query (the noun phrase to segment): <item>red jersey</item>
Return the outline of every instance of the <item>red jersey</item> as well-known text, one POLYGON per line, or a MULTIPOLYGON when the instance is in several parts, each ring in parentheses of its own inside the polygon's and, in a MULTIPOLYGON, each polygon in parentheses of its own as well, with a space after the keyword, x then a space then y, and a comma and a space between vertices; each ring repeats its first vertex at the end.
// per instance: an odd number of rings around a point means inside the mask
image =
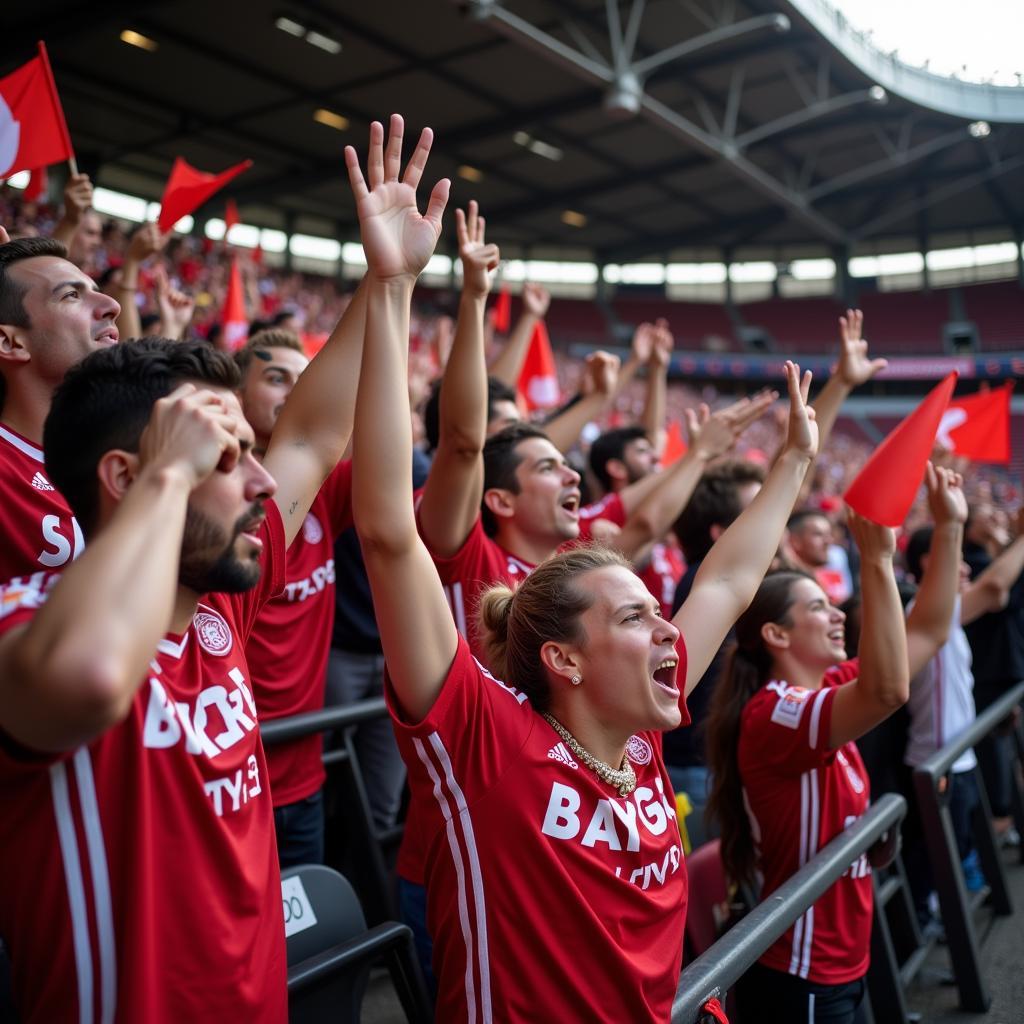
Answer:
POLYGON ((660 615, 667 620, 671 620, 673 602, 676 589, 685 569, 684 561, 679 551, 674 545, 659 542, 652 546, 649 560, 638 574, 650 593, 660 603, 660 615))
MULTIPOLYGON (((742 712, 738 759, 745 799, 763 880, 762 897, 770 894, 865 811, 869 802, 869 780, 855 743, 850 742, 835 750, 829 748, 831 716, 837 687, 857 677, 859 663, 854 659, 829 670, 817 692, 774 680, 756 692, 742 712)), ((873 899, 870 867, 865 853, 760 959, 765 966, 821 984, 841 984, 861 978, 868 970, 873 899)))
MULTIPOLYGON (((260 606, 283 585, 284 533, 277 507, 270 501, 261 534, 265 542, 263 574, 257 587, 245 594, 204 596, 186 633, 162 639, 126 718, 89 744, 60 755, 36 755, 0 735, 0 820, 5 831, 0 847, 0 930, 9 946, 16 999, 23 1024, 73 1020, 157 1024, 238 1020, 282 1024, 287 1020, 286 959, 280 878, 266 768, 244 647, 260 606)), ((29 621, 55 578, 39 572, 0 589, 0 631, 29 621)))
MULTIPOLYGON (((264 721, 322 708, 335 602, 334 540, 351 522, 351 460, 340 463, 321 488, 298 534, 287 551, 284 591, 263 606, 246 646, 256 704, 264 721)), ((322 757, 322 733, 317 733, 288 743, 266 747, 273 806, 278 807, 304 799, 319 790, 325 779, 322 757)))
POLYGON ((65 500, 46 477, 42 450, 7 427, 0 425, 0 506, 3 510, 3 521, 0 533, 0 582, 44 570, 54 570, 78 556, 84 547, 83 535, 65 500))
POLYGON ((426 843, 427 917, 438 980, 437 1020, 448 1023, 470 1021, 668 1021, 679 975, 687 894, 686 873, 670 783, 662 760, 660 732, 634 735, 626 746, 639 783, 625 799, 577 759, 546 720, 533 710, 525 695, 493 678, 472 656, 462 638, 439 697, 425 720, 412 727, 403 721, 389 683, 387 693, 426 843))

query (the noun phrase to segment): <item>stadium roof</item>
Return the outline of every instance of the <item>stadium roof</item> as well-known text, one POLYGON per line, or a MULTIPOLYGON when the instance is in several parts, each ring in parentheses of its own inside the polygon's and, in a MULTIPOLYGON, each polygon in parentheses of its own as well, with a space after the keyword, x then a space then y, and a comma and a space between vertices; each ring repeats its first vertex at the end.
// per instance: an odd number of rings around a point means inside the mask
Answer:
POLYGON ((232 188, 246 222, 348 240, 355 237, 354 213, 342 163, 343 144, 365 145, 367 121, 401 111, 412 129, 430 123, 437 134, 431 173, 453 177, 455 201, 477 197, 507 254, 604 260, 778 258, 927 247, 929 237, 984 241, 1024 231, 1024 90, 959 83, 908 69, 874 50, 820 0, 508 0, 506 7, 487 0, 383 0, 358 4, 324 0, 110 0, 39 0, 5 10, 3 74, 32 55, 36 39, 46 39, 80 163, 100 184, 157 200, 175 155, 207 170, 220 170, 248 156, 256 163, 232 188), (151 40, 156 49, 125 44, 124 29, 151 40))

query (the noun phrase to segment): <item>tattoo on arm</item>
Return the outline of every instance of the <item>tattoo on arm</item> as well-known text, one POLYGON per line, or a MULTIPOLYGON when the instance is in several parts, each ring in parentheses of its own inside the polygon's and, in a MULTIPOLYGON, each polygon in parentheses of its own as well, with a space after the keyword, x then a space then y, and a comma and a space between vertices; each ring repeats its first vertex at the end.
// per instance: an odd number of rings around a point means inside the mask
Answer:
POLYGON ((298 501, 293 501, 289 509, 289 516, 293 516, 298 507, 299 503, 298 501))

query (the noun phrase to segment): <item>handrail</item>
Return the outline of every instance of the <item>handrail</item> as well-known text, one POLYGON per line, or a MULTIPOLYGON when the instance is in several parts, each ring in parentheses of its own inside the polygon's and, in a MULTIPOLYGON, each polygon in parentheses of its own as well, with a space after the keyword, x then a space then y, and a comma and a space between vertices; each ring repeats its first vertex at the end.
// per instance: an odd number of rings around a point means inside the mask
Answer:
POLYGON ((977 716, 971 725, 945 746, 933 754, 915 769, 915 773, 926 774, 936 781, 948 773, 951 767, 967 748, 974 746, 1013 712, 1014 708, 1024 700, 1024 682, 1020 682, 977 716))
POLYGON ((301 738, 319 732, 348 727, 372 719, 388 715, 384 697, 378 697, 355 702, 344 706, 325 708, 268 721, 261 721, 260 726, 261 737, 265 746, 274 745, 301 738))
POLYGON ((886 794, 870 807, 857 821, 834 838, 806 864, 743 918, 709 949, 686 967, 681 974, 671 1017, 672 1024, 694 1024, 705 1002, 731 988, 754 962, 837 880, 847 871, 856 859, 899 823, 906 813, 906 801, 898 794, 886 794))

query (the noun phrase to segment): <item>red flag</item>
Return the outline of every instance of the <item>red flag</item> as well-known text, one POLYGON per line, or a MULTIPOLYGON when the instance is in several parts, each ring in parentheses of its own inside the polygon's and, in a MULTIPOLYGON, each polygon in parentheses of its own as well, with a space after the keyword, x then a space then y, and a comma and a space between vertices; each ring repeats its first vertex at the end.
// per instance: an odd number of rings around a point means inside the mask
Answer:
POLYGON ((884 440, 867 461, 844 495, 845 501, 853 510, 873 522, 892 527, 902 525, 922 483, 926 464, 932 452, 940 422, 949 402, 958 375, 954 370, 928 394, 924 399, 884 440))
POLYGON ((560 391, 557 378, 556 366, 546 327, 543 321, 538 321, 533 330, 529 346, 518 381, 518 390, 524 397, 529 410, 548 408, 558 405, 560 401, 560 391))
POLYGON ((1005 464, 1010 463, 1010 400, 1012 382, 993 391, 985 391, 952 400, 943 416, 938 429, 937 441, 957 454, 975 461, 1005 464))
POLYGON ((222 187, 252 165, 252 160, 246 160, 216 175, 193 168, 179 156, 175 161, 163 194, 158 224, 160 232, 166 232, 183 217, 193 212, 222 187))
POLYGON ((248 333, 248 321, 246 316, 243 287, 236 258, 232 260, 228 287, 221 319, 222 330, 220 347, 229 352, 234 352, 246 344, 248 333))
POLYGON ((511 322, 511 295, 507 287, 503 287, 499 292, 491 312, 492 323, 494 330, 500 333, 506 333, 510 330, 511 322))
POLYGON ((23 193, 23 199, 27 202, 38 202, 43 200, 47 197, 48 191, 48 175, 46 167, 31 170, 29 181, 23 193))
POLYGON ((666 468, 679 460, 689 450, 679 421, 673 419, 668 426, 664 449, 661 458, 661 465, 666 468))
POLYGON ((7 178, 22 170, 31 170, 74 158, 74 152, 44 44, 38 43, 39 55, 0 81, 0 178, 7 178))
POLYGON ((239 217, 236 203, 233 198, 227 198, 225 205, 225 213, 224 217, 225 231, 225 238, 232 227, 239 223, 239 217))

